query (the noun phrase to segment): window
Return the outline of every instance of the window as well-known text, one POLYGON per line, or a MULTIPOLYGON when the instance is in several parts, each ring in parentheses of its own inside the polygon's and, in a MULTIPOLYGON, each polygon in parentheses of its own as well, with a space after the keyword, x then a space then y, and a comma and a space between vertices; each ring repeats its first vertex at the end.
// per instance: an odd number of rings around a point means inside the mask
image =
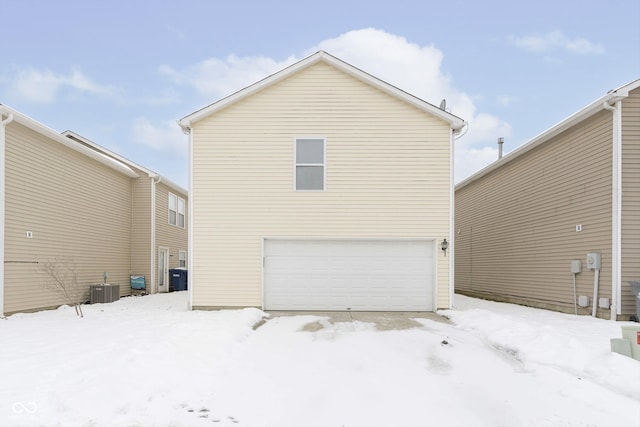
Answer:
POLYGON ((185 200, 181 198, 178 198, 178 226, 182 228, 186 227, 185 226, 185 200))
POLYGON ((186 267, 187 259, 187 252, 185 251, 180 250, 179 253, 179 267, 186 267))
POLYGON ((185 200, 169 192, 169 224, 177 226, 183 228, 185 227, 185 200))
POLYGON ((321 138, 300 138, 295 140, 295 190, 325 190, 325 140, 321 138))

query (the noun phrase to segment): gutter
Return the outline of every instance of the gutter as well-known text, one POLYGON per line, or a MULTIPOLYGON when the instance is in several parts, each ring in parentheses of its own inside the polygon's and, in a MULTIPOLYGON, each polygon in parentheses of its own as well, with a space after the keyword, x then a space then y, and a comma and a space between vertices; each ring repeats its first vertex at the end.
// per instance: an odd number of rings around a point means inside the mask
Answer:
POLYGON ((4 114, 12 117, 12 121, 19 123, 36 132, 50 139, 99 162, 110 168, 128 176, 131 178, 137 178, 138 174, 125 164, 110 158, 99 152, 81 144, 74 140, 64 136, 29 117, 5 105, 0 104, 0 115, 4 114))
POLYGON ((551 139, 567 129, 599 112, 604 108, 603 104, 610 105, 628 96, 630 91, 640 87, 640 79, 635 81, 610 92, 543 132, 504 156, 500 159, 490 164, 474 174, 464 179, 456 185, 456 190, 460 189, 472 183, 496 169, 520 156, 551 139))
POLYGON ((621 100, 617 99, 613 106, 607 101, 603 102, 602 107, 607 110, 612 111, 613 115, 612 120, 612 269, 611 286, 612 290, 611 305, 611 320, 617 320, 617 315, 621 314, 621 272, 622 268, 621 255, 621 243, 622 205, 622 135, 622 109, 621 100))
POLYGON ((2 115, 0 112, 0 262, 0 318, 4 317, 4 281, 5 273, 4 269, 5 251, 5 164, 6 142, 6 126, 13 121, 14 116, 10 113, 8 114, 6 119, 2 119, 2 115))

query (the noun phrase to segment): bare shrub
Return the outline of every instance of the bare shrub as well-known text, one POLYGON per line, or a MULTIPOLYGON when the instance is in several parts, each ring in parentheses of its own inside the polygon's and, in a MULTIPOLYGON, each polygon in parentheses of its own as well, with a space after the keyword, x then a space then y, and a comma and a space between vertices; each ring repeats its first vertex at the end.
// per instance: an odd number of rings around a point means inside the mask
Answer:
POLYGON ((82 318, 83 314, 81 305, 83 301, 84 288, 78 283, 75 265, 72 260, 64 258, 55 258, 55 259, 42 263, 39 269, 47 276, 44 287, 62 296, 66 303, 74 307, 76 314, 82 318))

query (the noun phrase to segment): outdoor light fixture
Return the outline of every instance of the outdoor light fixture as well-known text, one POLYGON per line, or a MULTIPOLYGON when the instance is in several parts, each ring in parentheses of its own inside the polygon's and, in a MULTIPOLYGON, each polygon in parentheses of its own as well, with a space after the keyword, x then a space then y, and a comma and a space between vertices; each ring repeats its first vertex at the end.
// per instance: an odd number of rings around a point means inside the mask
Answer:
POLYGON ((441 244, 441 248, 444 254, 444 256, 446 256, 446 252, 448 248, 449 244, 447 241, 446 237, 445 239, 444 238, 441 244))

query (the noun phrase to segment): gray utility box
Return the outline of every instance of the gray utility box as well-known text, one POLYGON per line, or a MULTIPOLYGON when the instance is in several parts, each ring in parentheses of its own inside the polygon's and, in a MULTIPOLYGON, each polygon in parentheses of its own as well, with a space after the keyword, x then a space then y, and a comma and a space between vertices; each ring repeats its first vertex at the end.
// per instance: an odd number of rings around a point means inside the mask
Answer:
POLYGON ((90 304, 99 303, 108 303, 119 300, 120 293, 119 290, 119 285, 103 284, 99 285, 90 285, 90 304))
POLYGON ((601 253, 588 253, 587 256, 586 262, 588 270, 589 269, 601 269, 601 253))

